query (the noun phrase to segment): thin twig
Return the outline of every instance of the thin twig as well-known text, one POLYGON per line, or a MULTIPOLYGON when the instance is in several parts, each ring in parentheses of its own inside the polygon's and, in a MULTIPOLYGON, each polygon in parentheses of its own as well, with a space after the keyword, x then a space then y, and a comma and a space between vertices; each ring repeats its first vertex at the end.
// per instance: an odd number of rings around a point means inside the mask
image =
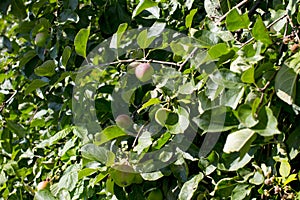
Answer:
POLYGON ((292 30, 294 33, 298 43, 300 42, 300 40, 295 27, 290 17, 287 15, 287 19, 290 24, 292 28, 292 30))
POLYGON ((14 97, 17 93, 18 91, 17 90, 15 91, 14 92, 10 97, 10 98, 6 100, 6 101, 1 104, 0 109, 0 113, 2 111, 6 104, 7 104, 13 99, 11 98, 15 98, 14 97))
POLYGON ((176 66, 176 67, 180 67, 180 65, 179 63, 164 61, 156 60, 148 59, 150 60, 144 59, 137 59, 139 60, 133 59, 129 59, 125 60, 119 60, 111 62, 95 65, 90 65, 77 72, 77 73, 90 69, 94 68, 107 66, 112 65, 114 65, 122 63, 130 63, 135 61, 138 62, 143 62, 156 63, 160 64, 176 66))
POLYGON ((222 16, 221 16, 217 22, 218 23, 219 23, 225 19, 230 12, 232 10, 238 8, 242 6, 246 3, 248 2, 248 0, 244 0, 242 1, 235 6, 229 11, 222 16))
POLYGON ((258 91, 263 92, 265 91, 270 84, 271 82, 275 77, 277 73, 276 72, 270 77, 270 81, 269 79, 268 81, 263 88, 258 88, 258 91))
MULTIPOLYGON (((284 18, 287 17, 287 14, 284 15, 274 21, 265 28, 269 29, 270 28, 278 22, 284 18)), ((252 38, 247 41, 244 43, 243 43, 241 47, 243 47, 248 44, 254 40, 253 36, 252 38)))
POLYGON ((188 56, 184 62, 179 65, 179 67, 178 71, 181 71, 183 66, 189 61, 189 59, 193 57, 195 52, 199 49, 197 47, 193 49, 193 50, 188 56))
POLYGON ((138 132, 132 145, 132 147, 135 147, 137 141, 140 136, 141 133, 144 128, 149 122, 148 120, 146 123, 142 125, 138 132))
POLYGON ((257 0, 256 2, 249 11, 248 13, 248 17, 251 18, 251 16, 252 16, 259 5, 260 3, 261 5, 261 0, 257 0))

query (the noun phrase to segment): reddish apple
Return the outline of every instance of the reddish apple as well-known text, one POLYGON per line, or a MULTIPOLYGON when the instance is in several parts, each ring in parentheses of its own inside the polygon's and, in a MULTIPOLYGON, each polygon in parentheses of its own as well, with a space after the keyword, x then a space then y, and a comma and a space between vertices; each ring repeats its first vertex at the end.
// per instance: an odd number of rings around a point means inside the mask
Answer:
POLYGON ((138 65, 135 69, 135 74, 138 79, 143 82, 145 82, 151 79, 153 74, 154 74, 154 70, 152 66, 148 63, 142 63, 138 65))
POLYGON ((132 124, 133 123, 131 118, 128 115, 124 114, 120 114, 122 115, 118 115, 116 119, 115 118, 116 123, 119 127, 124 129, 128 129, 132 124))
POLYGON ((135 68, 142 63, 138 62, 135 61, 131 63, 127 66, 127 72, 130 74, 135 74, 135 68))

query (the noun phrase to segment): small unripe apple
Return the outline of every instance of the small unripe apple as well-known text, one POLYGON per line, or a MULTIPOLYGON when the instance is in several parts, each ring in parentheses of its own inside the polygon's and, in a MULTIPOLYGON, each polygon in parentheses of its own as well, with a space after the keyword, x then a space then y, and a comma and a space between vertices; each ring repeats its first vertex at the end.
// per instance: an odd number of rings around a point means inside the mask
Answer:
POLYGON ((161 108, 157 110, 155 114, 155 118, 156 122, 162 126, 164 126, 168 117, 169 110, 168 112, 168 110, 164 108, 161 108))
POLYGON ((109 173, 111 177, 118 186, 122 187, 126 187, 134 183, 136 183, 138 184, 142 182, 143 181, 140 175, 140 174, 134 172, 134 170, 130 165, 124 164, 116 164, 118 165, 114 165, 109 171, 109 173))
POLYGON ((131 63, 127 66, 127 72, 130 74, 135 74, 135 68, 142 63, 138 62, 135 61, 131 63))
POLYGON ((159 189, 154 189, 156 190, 152 190, 149 194, 147 200, 163 200, 163 195, 161 190, 159 189))
POLYGON ((48 36, 49 36, 47 32, 39 32, 41 33, 37 33, 35 37, 35 44, 39 47, 44 47, 48 38, 48 36))
POLYGON ((152 66, 148 63, 142 63, 138 65, 135 69, 135 74, 138 79, 143 82, 145 82, 151 79, 153 74, 154 74, 154 70, 152 66))
POLYGON ((116 119, 115 118, 116 123, 119 127, 124 129, 128 129, 132 124, 133 123, 131 119, 128 115, 124 114, 120 114, 122 115, 118 115, 116 119))
POLYGON ((37 190, 42 190, 46 188, 47 187, 50 180, 47 178, 47 179, 39 183, 37 187, 37 190))

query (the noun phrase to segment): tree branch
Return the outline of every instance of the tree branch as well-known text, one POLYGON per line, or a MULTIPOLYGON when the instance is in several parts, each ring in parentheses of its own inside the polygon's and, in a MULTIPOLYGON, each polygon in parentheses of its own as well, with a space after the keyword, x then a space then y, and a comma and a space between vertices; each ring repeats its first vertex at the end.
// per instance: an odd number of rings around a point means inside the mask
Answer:
POLYGON ((244 0, 242 1, 235 6, 222 16, 221 16, 217 22, 218 23, 219 23, 225 19, 230 12, 232 10, 238 8, 242 6, 248 2, 248 0, 244 0))
MULTIPOLYGON (((284 15, 279 18, 275 20, 265 28, 269 29, 270 28, 278 22, 284 18, 287 17, 287 14, 284 15)), ((253 36, 252 38, 247 41, 246 42, 242 44, 241 48, 248 44, 254 40, 253 36)))
POLYGON ((184 62, 179 65, 179 67, 178 71, 181 71, 183 66, 189 61, 189 59, 193 57, 195 52, 199 49, 197 47, 193 49, 193 50, 188 56, 184 62))
POLYGON ((164 61, 148 59, 128 59, 126 60, 119 60, 111 62, 95 65, 90 65, 86 67, 85 68, 78 71, 77 73, 94 68, 107 66, 112 65, 114 65, 122 63, 130 63, 135 61, 138 62, 143 62, 156 63, 160 64, 176 66, 176 67, 180 67, 181 65, 179 63, 164 61))

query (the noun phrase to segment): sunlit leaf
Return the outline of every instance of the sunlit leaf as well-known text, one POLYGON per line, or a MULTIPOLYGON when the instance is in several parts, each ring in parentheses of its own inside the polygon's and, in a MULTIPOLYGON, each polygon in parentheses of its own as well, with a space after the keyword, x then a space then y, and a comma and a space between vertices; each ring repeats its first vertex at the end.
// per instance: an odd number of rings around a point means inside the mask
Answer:
POLYGON ((250 21, 247 13, 243 14, 240 14, 236 8, 230 11, 226 17, 226 26, 228 30, 232 31, 236 31, 236 30, 248 28, 249 24, 250 26, 250 21))
POLYGON ((74 41, 75 49, 76 53, 81 56, 85 58, 86 58, 86 52, 87 44, 90 33, 90 28, 84 29, 84 28, 80 30, 75 37, 74 41))

